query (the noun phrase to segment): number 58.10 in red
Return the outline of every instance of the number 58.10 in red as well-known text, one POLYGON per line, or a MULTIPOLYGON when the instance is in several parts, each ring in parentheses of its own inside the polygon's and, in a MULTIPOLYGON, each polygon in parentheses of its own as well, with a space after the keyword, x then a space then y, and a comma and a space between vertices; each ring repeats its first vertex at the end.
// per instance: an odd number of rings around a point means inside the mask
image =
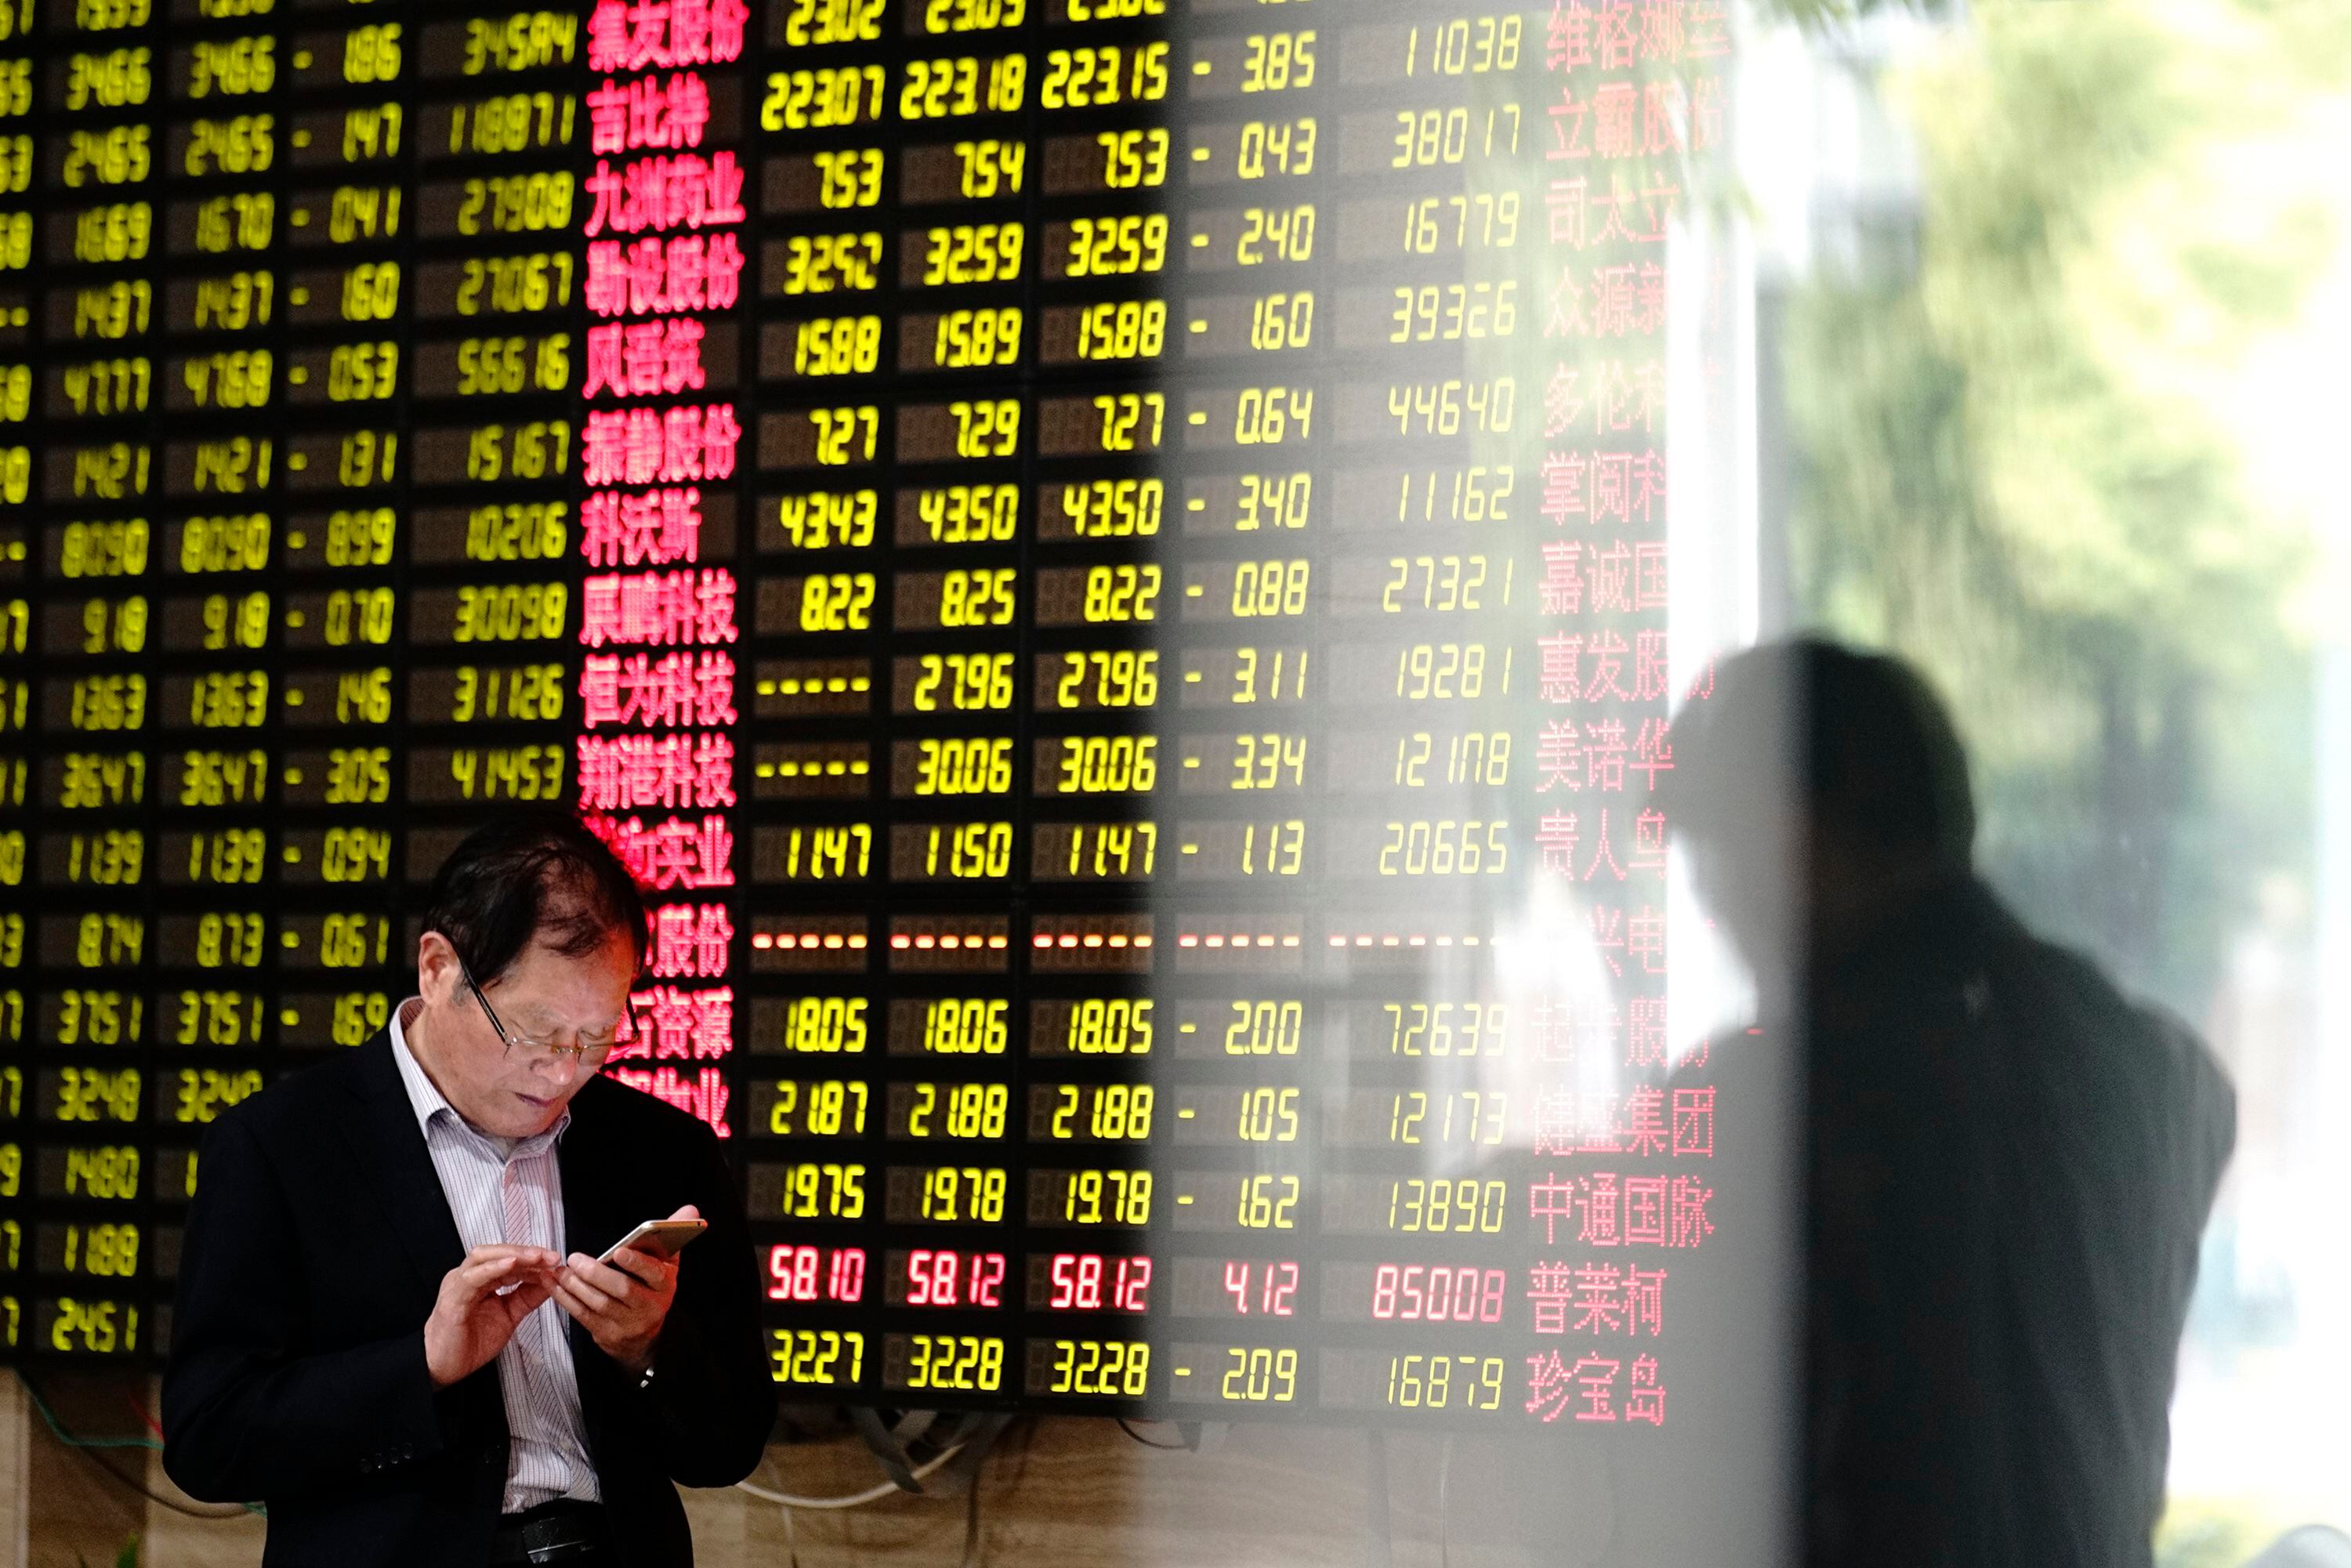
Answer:
POLYGON ((801 1302, 832 1301, 855 1303, 862 1299, 866 1265, 866 1253, 862 1248, 824 1248, 810 1246, 774 1245, 768 1249, 768 1300, 801 1302))

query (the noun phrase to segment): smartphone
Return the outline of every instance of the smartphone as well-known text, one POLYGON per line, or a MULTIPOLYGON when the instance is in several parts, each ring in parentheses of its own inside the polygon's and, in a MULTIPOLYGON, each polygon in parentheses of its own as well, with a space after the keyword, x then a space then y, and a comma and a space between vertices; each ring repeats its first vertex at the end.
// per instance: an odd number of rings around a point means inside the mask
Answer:
POLYGON ((608 1264, 618 1251, 625 1248, 666 1258, 674 1258, 708 1228, 705 1220, 696 1218, 688 1220, 665 1219, 643 1222, 605 1251, 597 1260, 608 1264))

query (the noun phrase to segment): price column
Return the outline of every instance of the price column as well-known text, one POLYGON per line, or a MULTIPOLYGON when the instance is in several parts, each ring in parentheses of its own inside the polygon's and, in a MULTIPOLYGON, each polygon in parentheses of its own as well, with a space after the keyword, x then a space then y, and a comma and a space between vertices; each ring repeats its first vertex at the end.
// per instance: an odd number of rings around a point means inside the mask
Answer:
POLYGON ((893 441, 899 490, 883 495, 896 554, 889 585, 893 736, 889 754, 890 880, 942 908, 938 932, 892 930, 891 968, 953 975, 893 1000, 888 1219, 911 1228, 885 1260, 885 1298, 907 1309, 885 1345, 884 1385, 946 1398, 1003 1397, 1021 1391, 1020 1341, 1009 1333, 1022 1288, 1013 1235, 1053 1201, 1020 1145, 1029 1117, 1020 997, 1030 964, 1019 925, 1040 931, 1033 901, 1021 897, 1041 847, 1023 818, 1033 603, 1028 485, 1035 443, 1033 185, 1030 163, 1034 7, 908 3, 895 16, 903 55, 882 109, 903 125, 876 225, 892 250, 883 283, 900 301, 880 383, 897 387, 893 441))
POLYGON ((23 1329, 21 1284, 31 1258, 26 1247, 29 1189, 26 1086, 32 1066, 35 998, 27 989, 27 933, 37 915, 42 789, 33 737, 38 682, 40 520, 33 501, 35 453, 43 448, 32 327, 40 263, 36 239, 41 197, 34 185, 41 160, 33 131, 38 63, 30 0, 0 7, 0 141, 9 163, 0 201, 0 807, 10 825, 0 829, 0 1348, 14 1350, 23 1329))
MULTIPOLYGON (((750 1008, 749 1201, 778 1313, 769 1333, 772 1375, 790 1396, 877 1386, 883 1373, 884 1336, 867 1332, 878 1305, 904 1298, 904 1251, 884 1253, 883 1221, 905 1197, 883 1160, 893 1106, 884 1061, 925 1039, 921 1003, 879 999, 870 979, 883 945, 873 911, 890 872, 888 826, 879 807, 888 767, 881 724, 893 686, 882 644, 890 616, 888 565, 893 499, 882 462, 893 435, 883 385, 890 279, 883 203, 893 154, 876 129, 891 114, 882 3, 779 3, 763 6, 756 70, 740 71, 747 133, 756 110, 758 246, 751 273, 754 372, 764 386, 743 548, 758 578, 742 698, 759 724, 745 768, 755 881, 776 903, 748 909, 750 1008)), ((939 926, 926 922, 922 949, 892 956, 928 965, 941 956, 939 926)))
POLYGON ((154 303, 163 345, 159 396, 168 420, 157 465, 162 496, 161 646, 168 660, 161 722, 172 747, 159 760, 158 949, 165 981, 155 1000, 148 1124, 162 1136, 148 1185, 169 1225, 149 1236, 148 1254, 160 1293, 176 1272, 180 1211, 193 1192, 201 1124, 262 1085, 267 1042, 277 1034, 272 979, 284 937, 279 891, 297 873, 298 838, 277 826, 290 781, 281 737, 302 692, 282 674, 286 651, 300 645, 305 616, 283 592, 287 531, 277 506, 286 456, 264 432, 281 428, 302 391, 282 336, 290 298, 281 262, 280 168, 301 137, 284 111, 289 74, 273 26, 208 5, 154 50, 155 93, 167 107, 162 158, 164 249, 172 265, 154 303))
POLYGON ((1032 737, 1019 775, 1033 809, 1029 868, 1037 910, 1024 959, 1032 984, 1023 1123, 1029 1151, 1025 1305, 1052 1318, 1024 1344, 1021 1393, 1137 1407, 1166 1393, 1175 1374, 1165 1345, 1144 1336, 1144 1314, 1165 1312, 1164 1254, 1153 1242, 1183 1221, 1165 1152, 1186 1136, 1163 1075, 1150 1070, 1175 1043, 1151 979, 1168 959, 1144 902, 1150 885, 1178 874, 1171 806, 1178 783, 1165 721, 1179 696, 1163 631, 1176 617, 1167 589, 1165 486, 1154 459, 1172 437, 1165 365, 1179 352, 1167 288, 1180 221, 1168 202, 1174 59, 1165 5, 1050 0, 1038 6, 1029 87, 1035 129, 1019 181, 1029 229, 1029 353, 1035 369, 1027 612, 1033 627, 1032 737))
POLYGON ((50 200, 37 326, 47 351, 38 382, 44 417, 45 592, 40 612, 42 734, 55 762, 45 770, 39 871, 46 895, 27 953, 43 975, 36 1023, 44 1047, 23 1084, 26 1120, 40 1128, 28 1260, 40 1276, 23 1343, 46 1352, 131 1354, 146 1339, 141 1242, 150 1228, 140 1137, 148 1040, 157 800, 165 781, 156 743, 175 698, 183 715, 194 693, 162 674, 164 530, 152 526, 162 477, 157 444, 163 130, 158 120, 160 52, 144 0, 52 9, 39 96, 54 131, 37 152, 50 200))

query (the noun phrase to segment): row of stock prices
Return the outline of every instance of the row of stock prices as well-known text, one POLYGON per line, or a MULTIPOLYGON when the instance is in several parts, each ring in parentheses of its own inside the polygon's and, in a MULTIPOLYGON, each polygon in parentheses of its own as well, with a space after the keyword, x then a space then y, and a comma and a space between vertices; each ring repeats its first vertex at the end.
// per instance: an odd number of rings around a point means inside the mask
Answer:
POLYGON ((1663 1426, 1686 1399, 1668 1324, 1715 1228, 1715 1092, 1702 1057, 1677 1063, 1666 1011, 1667 717, 1693 683, 1669 650, 1667 363, 1723 284, 1668 266, 1696 172, 1721 152, 1729 24, 1710 0, 0 0, 0 1329, 13 1355, 160 1356, 204 1127, 278 1077, 369 1040, 412 991, 420 890, 467 828, 508 805, 583 810, 650 890, 649 1032, 604 1071, 709 1123, 730 1150, 759 1251, 773 1375, 793 1401, 1517 1428, 1663 1426))

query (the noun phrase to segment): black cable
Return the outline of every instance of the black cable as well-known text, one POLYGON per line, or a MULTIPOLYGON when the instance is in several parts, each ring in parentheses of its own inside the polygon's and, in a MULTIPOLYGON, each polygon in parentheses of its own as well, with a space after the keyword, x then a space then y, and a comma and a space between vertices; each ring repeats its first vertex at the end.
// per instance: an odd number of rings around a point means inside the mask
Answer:
MULTIPOLYGON (((984 1439, 987 1445, 977 1457, 967 1481, 967 1528, 961 1568, 981 1568, 983 1559, 980 1550, 980 1487, 987 1460, 1004 1450, 1005 1445, 999 1441, 984 1439)), ((1041 1418, 1023 1416, 1006 1426, 1006 1432, 1017 1427, 1021 1430, 1020 1465, 1005 1487, 1005 1500, 1008 1501, 1018 1491, 1026 1476, 1028 1461, 1041 1418)))
POLYGON ((1164 1443, 1144 1437, 1123 1417, 1116 1417, 1117 1427, 1135 1442, 1146 1448, 1163 1451, 1185 1451, 1187 1446, 1180 1443, 1164 1443))
POLYGON ((982 1452, 974 1466, 967 1486, 967 1529, 962 1557, 959 1568, 979 1568, 980 1557, 978 1553, 980 1525, 980 1487, 987 1454, 982 1452))
POLYGON ((96 1453, 84 1449, 83 1455, 102 1473, 151 1501, 189 1518, 211 1521, 226 1521, 261 1511, 256 1505, 242 1504, 216 1512, 193 1509, 148 1489, 144 1484, 115 1469, 96 1453))
POLYGON ((1031 1416, 1017 1423, 1019 1433, 1019 1443, 1018 1450, 1018 1466, 1006 1485, 1007 1500, 1018 1493, 1025 1482, 1038 1433, 1043 1417, 1031 1416))

